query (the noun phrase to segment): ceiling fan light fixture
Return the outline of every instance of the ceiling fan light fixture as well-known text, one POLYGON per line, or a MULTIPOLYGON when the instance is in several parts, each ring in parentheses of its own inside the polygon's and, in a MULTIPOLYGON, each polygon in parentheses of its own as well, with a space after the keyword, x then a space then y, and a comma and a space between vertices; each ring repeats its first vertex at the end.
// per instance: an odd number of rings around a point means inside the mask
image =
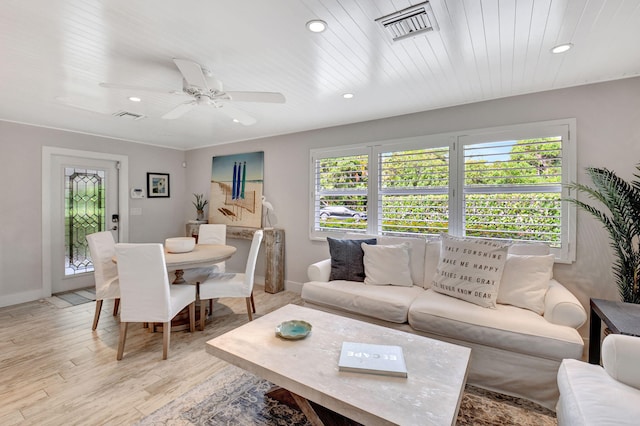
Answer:
POLYGON ((306 26, 309 31, 316 33, 320 33, 325 31, 327 27, 327 23, 325 21, 319 20, 311 20, 306 23, 306 26))
POLYGON ((565 43, 558 45, 551 48, 551 52, 555 54, 558 54, 566 52, 572 48, 574 44, 570 43, 565 43))

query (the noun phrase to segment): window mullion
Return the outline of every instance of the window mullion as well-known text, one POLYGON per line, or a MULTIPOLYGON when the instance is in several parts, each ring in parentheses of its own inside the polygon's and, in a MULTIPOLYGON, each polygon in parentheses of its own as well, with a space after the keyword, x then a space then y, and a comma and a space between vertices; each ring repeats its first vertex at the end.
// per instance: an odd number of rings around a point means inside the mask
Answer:
POLYGON ((450 190, 449 195, 450 199, 449 206, 450 211, 449 224, 449 234, 456 236, 464 236, 464 210, 463 206, 464 198, 464 151, 461 146, 460 137, 450 139, 450 151, 451 155, 450 166, 450 190))
POLYGON ((375 235, 380 233, 381 227, 380 219, 382 207, 380 197, 378 196, 379 190, 381 186, 379 169, 380 167, 380 159, 377 147, 370 147, 368 154, 368 161, 369 179, 367 203, 367 208, 369 213, 367 225, 367 233, 375 235))

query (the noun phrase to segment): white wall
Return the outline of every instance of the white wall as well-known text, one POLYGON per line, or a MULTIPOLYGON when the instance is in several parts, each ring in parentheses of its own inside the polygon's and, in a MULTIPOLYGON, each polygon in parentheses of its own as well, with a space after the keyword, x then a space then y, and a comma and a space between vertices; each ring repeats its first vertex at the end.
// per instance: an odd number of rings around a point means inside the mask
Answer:
MULTIPOLYGON (((168 236, 183 235, 185 221, 194 218, 193 193, 203 193, 208 196, 212 156, 257 151, 265 151, 265 194, 275 207, 278 217, 278 226, 286 230, 286 279, 291 286, 305 282, 307 265, 328 256, 326 243, 309 240, 308 205, 309 149, 314 148, 464 130, 573 117, 577 119, 579 182, 588 183, 582 171, 588 165, 609 167, 625 178, 632 179, 640 158, 640 77, 617 81, 483 102, 379 120, 182 152, 105 138, 9 123, 0 122, 0 177, 3 183, 0 194, 0 306, 20 302, 20 295, 41 288, 41 147, 45 145, 129 155, 130 186, 145 186, 146 171, 171 173, 171 199, 130 200, 130 208, 141 207, 144 215, 130 217, 130 242, 160 242, 168 236), (186 170, 180 165, 184 159, 187 163, 186 170)), ((618 295, 611 269, 612 255, 607 235, 598 222, 582 212, 578 212, 577 261, 571 265, 555 265, 555 276, 572 290, 586 307, 590 297, 617 299, 618 295)), ((231 241, 240 251, 228 263, 230 270, 243 270, 249 241, 231 241)), ((258 261, 257 275, 264 275, 263 263, 258 261)))
POLYGON ((183 207, 190 199, 191 193, 185 193, 186 183, 186 171, 182 166, 184 151, 161 148, 118 140, 0 121, 0 157, 2 165, 0 169, 0 266, 0 307, 42 298, 42 205, 41 201, 42 187, 42 146, 48 146, 125 155, 129 157, 129 187, 146 187, 146 172, 170 172, 171 198, 134 200, 129 200, 129 208, 142 208, 142 216, 131 216, 129 223, 129 242, 163 242, 166 237, 185 234, 185 215, 183 207))
MULTIPOLYGON (((631 179, 640 158, 640 78, 629 79, 477 103, 391 118, 195 150, 187 152, 187 185, 195 191, 207 193, 212 156, 264 150, 265 154, 265 194, 274 206, 278 216, 278 226, 286 230, 286 279, 289 285, 303 283, 306 279, 306 269, 309 263, 328 257, 327 243, 309 240, 308 201, 309 149, 314 148, 498 126, 575 117, 577 122, 578 181, 584 183, 589 183, 583 172, 586 166, 603 166, 613 169, 625 178, 631 179)), ((578 212, 577 261, 570 265, 556 265, 554 272, 557 279, 566 284, 588 308, 589 297, 617 299, 618 295, 611 269, 612 255, 607 235, 599 223, 582 212, 578 212)))

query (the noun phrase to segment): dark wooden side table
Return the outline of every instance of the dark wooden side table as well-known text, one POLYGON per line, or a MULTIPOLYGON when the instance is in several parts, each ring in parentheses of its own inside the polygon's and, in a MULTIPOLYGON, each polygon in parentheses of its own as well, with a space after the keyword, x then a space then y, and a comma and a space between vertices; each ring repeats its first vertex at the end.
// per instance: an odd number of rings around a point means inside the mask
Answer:
POLYGON ((640 336, 640 305, 636 304, 598 299, 590 299, 590 320, 589 343, 589 363, 594 364, 599 364, 601 352, 601 323, 604 322, 610 331, 615 334, 621 334, 635 336, 640 336))

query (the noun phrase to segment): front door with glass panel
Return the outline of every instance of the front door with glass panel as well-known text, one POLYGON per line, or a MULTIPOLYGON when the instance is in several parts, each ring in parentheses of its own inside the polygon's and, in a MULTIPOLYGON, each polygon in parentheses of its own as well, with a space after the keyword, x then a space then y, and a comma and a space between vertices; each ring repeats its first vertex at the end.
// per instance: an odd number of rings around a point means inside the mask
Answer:
POLYGON ((86 238, 88 234, 109 230, 118 242, 118 183, 117 162, 73 157, 55 156, 52 166, 51 196, 52 204, 52 292, 56 293, 94 286, 93 266, 86 238))

